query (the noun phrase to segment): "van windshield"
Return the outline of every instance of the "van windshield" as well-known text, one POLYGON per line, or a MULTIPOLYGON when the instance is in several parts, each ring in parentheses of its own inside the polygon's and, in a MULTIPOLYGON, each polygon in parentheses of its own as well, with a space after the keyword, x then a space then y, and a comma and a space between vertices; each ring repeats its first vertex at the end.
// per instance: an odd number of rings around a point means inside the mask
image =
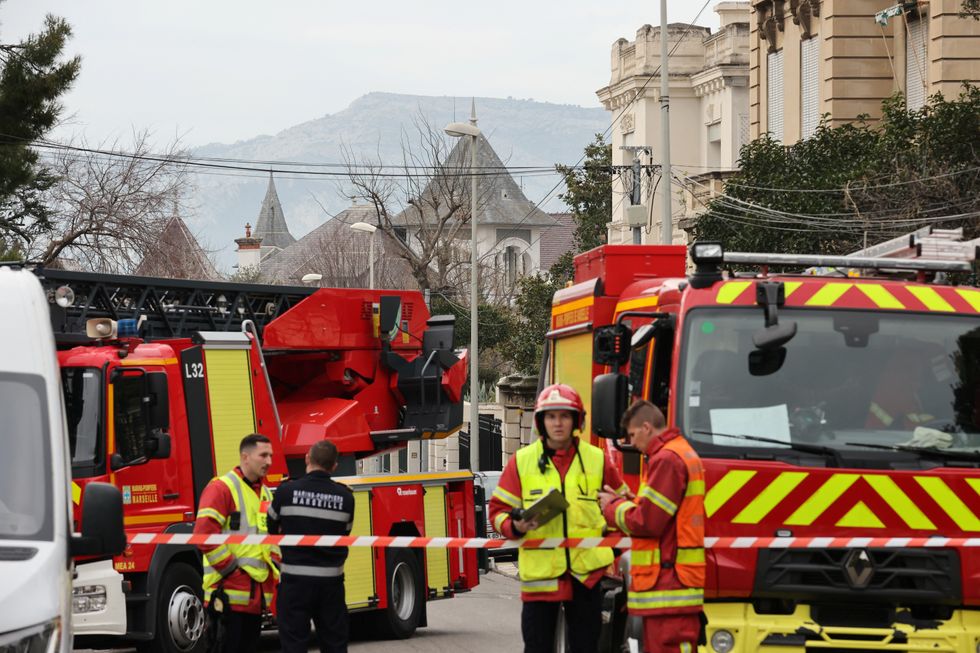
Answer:
POLYGON ((0 446, 5 453, 0 458, 0 540, 53 540, 53 533, 51 437, 49 430, 48 409, 43 377, 36 375, 0 373, 0 446))
POLYGON ((779 321, 796 322, 798 331, 781 352, 762 353, 753 345, 753 334, 765 325, 761 309, 694 309, 686 320, 687 344, 683 354, 680 417, 685 433, 695 441, 739 448, 773 446, 724 436, 733 434, 765 437, 786 442, 850 449, 848 443, 968 450, 980 450, 980 320, 972 316, 918 314, 907 312, 781 309, 779 321))

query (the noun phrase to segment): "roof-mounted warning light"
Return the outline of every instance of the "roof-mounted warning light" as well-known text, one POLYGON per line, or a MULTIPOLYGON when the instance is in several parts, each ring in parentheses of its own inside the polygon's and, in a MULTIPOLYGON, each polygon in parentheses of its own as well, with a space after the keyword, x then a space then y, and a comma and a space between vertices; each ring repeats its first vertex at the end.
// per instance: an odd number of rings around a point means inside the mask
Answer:
POLYGON ((716 282, 722 280, 720 265, 725 259, 725 253, 722 244, 718 242, 696 242, 690 246, 690 256, 695 265, 695 272, 688 278, 691 286, 697 289, 707 288, 716 282))

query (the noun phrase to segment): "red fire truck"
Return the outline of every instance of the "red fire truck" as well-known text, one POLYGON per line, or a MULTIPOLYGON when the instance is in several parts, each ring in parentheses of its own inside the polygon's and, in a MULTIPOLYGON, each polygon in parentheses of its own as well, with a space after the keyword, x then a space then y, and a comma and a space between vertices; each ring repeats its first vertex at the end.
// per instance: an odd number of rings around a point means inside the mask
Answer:
MULTIPOLYGON (((36 269, 49 295, 63 383, 72 452, 72 490, 77 509, 88 482, 108 481, 123 491, 125 527, 129 533, 190 533, 201 491, 211 478, 237 465, 239 439, 252 431, 273 439, 276 458, 267 480, 271 484, 304 473, 304 454, 313 442, 330 437, 341 452, 340 477, 353 488, 357 504, 353 535, 475 536, 473 477, 469 472, 354 477, 356 460, 405 447, 407 441, 447 437, 461 427, 467 353, 453 351, 453 318, 430 315, 419 292, 296 288, 123 277, 36 269)), ((186 652, 202 650, 201 556, 193 546, 137 546, 112 559, 91 560, 79 565, 73 592, 76 636, 117 636, 151 652, 186 652)), ((352 548, 346 567, 346 598, 351 612, 364 612, 378 634, 404 638, 426 623, 426 602, 473 588, 479 580, 475 551, 352 548)))
MULTIPOLYGON (((618 420, 630 398, 645 398, 658 405, 703 457, 707 476, 707 652, 720 653, 759 651, 952 651, 971 653, 980 650, 980 548, 980 503, 980 289, 939 283, 943 275, 976 276, 968 262, 726 253, 717 242, 693 245, 694 271, 688 273, 684 246, 604 246, 576 257, 574 283, 554 295, 543 380, 574 385, 593 406, 586 432, 613 455, 635 489, 641 456, 622 440, 618 420), (928 538, 928 546, 909 546, 913 538, 928 538), (776 267, 795 269, 798 273, 770 273, 776 267), (750 272, 721 271, 733 265, 750 272)), ((622 580, 609 584, 607 650, 619 651, 624 635, 622 580)))

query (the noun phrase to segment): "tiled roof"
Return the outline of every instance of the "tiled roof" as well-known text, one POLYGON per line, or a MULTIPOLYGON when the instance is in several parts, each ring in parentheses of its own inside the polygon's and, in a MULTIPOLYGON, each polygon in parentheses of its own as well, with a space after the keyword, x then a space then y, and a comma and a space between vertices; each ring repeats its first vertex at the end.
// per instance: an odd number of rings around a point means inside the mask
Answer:
POLYGON ((540 240, 540 267, 543 272, 549 270, 565 252, 573 251, 576 226, 575 220, 571 213, 549 213, 549 217, 553 220, 552 226, 542 229, 540 240))
MULTIPOLYGON (((501 173, 496 175, 478 172, 477 194, 484 206, 478 207, 478 224, 531 227, 544 227, 553 225, 555 221, 539 209, 526 197, 486 138, 481 134, 477 150, 477 169, 501 173)), ((455 170, 459 169, 458 178, 446 183, 444 173, 440 172, 428 183, 422 193, 422 197, 431 196, 439 192, 440 186, 463 183, 467 197, 471 181, 468 175, 471 158, 470 149, 471 137, 459 138, 446 160, 444 167, 451 170, 450 174, 456 175, 455 170)), ((393 218, 393 225, 410 226, 419 224, 419 211, 414 207, 410 207, 393 218)), ((426 211, 430 211, 431 203, 423 201, 426 211)), ((461 217, 468 217, 468 209, 461 213, 461 217)))
MULTIPOLYGON (((305 274, 316 273, 324 275, 318 285, 325 287, 341 287, 350 286, 369 287, 369 257, 367 252, 355 251, 368 246, 357 239, 367 239, 369 235, 352 232, 350 225, 357 222, 379 223, 374 207, 354 205, 316 228, 288 247, 273 252, 263 259, 260 268, 261 280, 268 282, 292 285, 300 285, 305 274)), ((399 280, 402 286, 412 284, 410 269, 396 252, 398 245, 379 230, 375 235, 375 270, 377 287, 384 287, 384 276, 399 280)))
POLYGON ((179 216, 174 215, 166 223, 159 236, 156 249, 145 256, 134 272, 138 276, 210 280, 214 280, 222 278, 207 255, 185 223, 179 216))

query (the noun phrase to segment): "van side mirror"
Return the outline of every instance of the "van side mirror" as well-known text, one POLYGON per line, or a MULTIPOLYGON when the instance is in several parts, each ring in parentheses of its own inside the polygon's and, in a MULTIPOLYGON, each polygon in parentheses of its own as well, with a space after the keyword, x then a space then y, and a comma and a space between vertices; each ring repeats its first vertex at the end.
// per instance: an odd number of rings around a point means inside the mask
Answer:
POLYGON ((611 439, 618 439, 625 435, 621 429, 621 419, 628 407, 629 397, 629 384, 628 379, 625 375, 617 373, 606 373, 598 376, 594 379, 592 397, 592 430, 599 437, 611 439))
POLYGON ((629 359, 631 347, 632 330, 627 326, 619 324, 597 328, 593 338, 593 362, 600 365, 606 365, 618 368, 625 364, 629 359))
POLYGON ((147 391, 149 398, 148 415, 150 430, 157 429, 166 430, 169 426, 169 409, 168 378, 166 372, 148 372, 146 376, 147 384, 147 391))
POLYGON ((86 485, 82 499, 82 534, 72 536, 70 548, 73 556, 85 555, 89 556, 118 555, 126 548, 126 538, 123 525, 123 507, 122 496, 118 488, 110 484, 93 482, 86 485))

